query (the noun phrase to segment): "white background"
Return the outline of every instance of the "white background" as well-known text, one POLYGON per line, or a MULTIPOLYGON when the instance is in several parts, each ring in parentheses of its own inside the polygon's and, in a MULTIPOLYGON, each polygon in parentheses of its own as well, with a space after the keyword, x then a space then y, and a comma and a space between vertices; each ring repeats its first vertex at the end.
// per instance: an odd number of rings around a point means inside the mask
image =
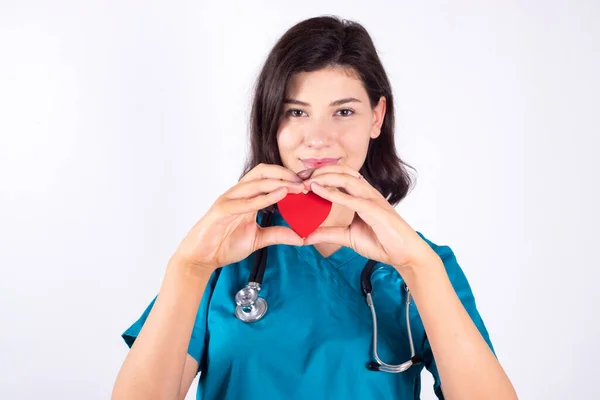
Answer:
MULTIPOLYGON (((436 243, 451 245, 467 275, 500 360, 522 399, 599 399, 598 272, 599 181, 598 139, 600 6, 594 1, 461 1, 447 2, 369 1, 357 6, 344 1, 263 2, 133 1, 0 1, 0 399, 108 399, 127 348, 120 335, 141 313, 159 288, 166 263, 181 239, 221 193, 236 183, 246 152, 251 86, 267 53, 282 33, 301 19, 330 13, 361 22, 370 32, 392 83, 397 107, 397 146, 401 156, 418 170, 418 184, 396 209, 411 225, 436 243)), ((432 399, 431 378, 425 371, 423 398, 432 399)), ((195 383, 188 397, 194 398, 195 383)))

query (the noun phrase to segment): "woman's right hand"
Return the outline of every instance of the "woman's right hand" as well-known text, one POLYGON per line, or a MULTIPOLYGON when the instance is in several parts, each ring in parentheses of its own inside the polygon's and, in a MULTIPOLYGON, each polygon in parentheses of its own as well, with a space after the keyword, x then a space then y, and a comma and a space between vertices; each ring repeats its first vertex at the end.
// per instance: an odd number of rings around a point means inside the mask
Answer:
POLYGON ((263 228, 256 223, 257 212, 281 200, 289 193, 301 193, 304 189, 301 179, 292 171, 282 166, 270 164, 259 164, 245 175, 238 183, 218 198, 208 211, 194 226, 180 244, 174 255, 174 257, 190 266, 213 270, 221 266, 240 261, 259 249, 274 244, 286 244, 299 246, 304 244, 304 239, 291 229, 284 226, 274 226, 263 228))

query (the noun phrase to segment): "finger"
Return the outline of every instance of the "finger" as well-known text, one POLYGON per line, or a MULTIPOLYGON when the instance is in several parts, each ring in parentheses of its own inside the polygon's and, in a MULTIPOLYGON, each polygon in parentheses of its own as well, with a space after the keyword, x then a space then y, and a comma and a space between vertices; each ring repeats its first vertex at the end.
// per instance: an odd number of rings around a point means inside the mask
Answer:
POLYGON ((317 168, 310 168, 298 172, 297 175, 299 177, 303 180, 306 180, 310 178, 317 168))
POLYGON ((248 181, 248 182, 239 183, 229 190, 224 196, 231 199, 242 198, 248 198, 258 196, 258 195, 272 192, 281 187, 285 187, 288 189, 288 193, 300 193, 305 189, 303 184, 270 178, 264 178, 264 179, 248 181))
POLYGON ((279 244, 284 244, 298 246, 302 246, 304 243, 304 239, 291 229, 283 226, 273 226, 264 228, 260 227, 256 240, 256 250, 272 245, 279 244))
POLYGON ((270 178, 284 180, 294 182, 301 182, 302 180, 291 170, 282 166, 274 164, 269 164, 261 163, 255 167, 244 176, 239 182, 246 182, 254 180, 266 178, 270 178))
POLYGON ((327 243, 339 245, 349 247, 351 247, 350 230, 346 227, 319 227, 303 240, 305 245, 310 245, 318 243, 327 243))
POLYGON ((312 177, 303 183, 306 188, 310 188, 314 181, 322 186, 334 188, 343 188, 346 192, 346 193, 356 197, 371 198, 373 194, 373 188, 366 182, 364 180, 349 174, 343 173, 329 173, 312 177))
POLYGON ((315 194, 333 203, 342 205, 356 212, 361 219, 368 225, 373 228, 383 223, 389 217, 388 212, 389 204, 386 200, 382 198, 381 204, 377 201, 373 199, 364 198, 351 195, 342 192, 334 188, 321 186, 316 182, 311 183, 311 189, 315 194))
POLYGON ((334 188, 322 186, 317 182, 312 182, 310 189, 316 194, 323 198, 332 202, 333 203, 342 205, 349 208, 358 213, 365 213, 369 211, 369 208, 373 208, 371 203, 368 199, 344 193, 334 188))
POLYGON ((238 215, 257 211, 267 207, 281 200, 287 195, 288 191, 287 187, 281 187, 269 193, 247 198, 247 197, 226 200, 222 206, 225 212, 229 215, 238 215))

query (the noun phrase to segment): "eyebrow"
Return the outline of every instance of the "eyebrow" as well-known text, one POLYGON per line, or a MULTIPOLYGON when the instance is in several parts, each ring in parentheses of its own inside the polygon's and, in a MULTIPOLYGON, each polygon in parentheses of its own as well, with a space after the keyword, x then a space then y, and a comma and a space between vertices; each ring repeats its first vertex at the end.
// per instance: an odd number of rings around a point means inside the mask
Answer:
MULTIPOLYGON (((345 98, 334 101, 330 103, 330 106, 338 106, 344 104, 353 102, 357 102, 360 103, 361 101, 355 98, 351 97, 347 98, 345 98)), ((310 104, 296 99, 287 98, 282 102, 285 104, 295 104, 310 107, 310 104)))

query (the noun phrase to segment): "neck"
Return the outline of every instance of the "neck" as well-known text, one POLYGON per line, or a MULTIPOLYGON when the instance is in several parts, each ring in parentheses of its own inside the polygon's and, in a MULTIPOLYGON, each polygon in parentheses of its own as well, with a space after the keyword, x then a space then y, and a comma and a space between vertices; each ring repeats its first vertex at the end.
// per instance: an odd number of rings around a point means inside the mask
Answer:
MULTIPOLYGON (((354 211, 343 206, 333 204, 331 211, 326 220, 320 225, 323 227, 346 227, 350 225, 354 217, 355 213, 354 211)), ((314 247, 323 257, 328 257, 341 248, 341 245, 324 242, 315 244, 314 247)))

